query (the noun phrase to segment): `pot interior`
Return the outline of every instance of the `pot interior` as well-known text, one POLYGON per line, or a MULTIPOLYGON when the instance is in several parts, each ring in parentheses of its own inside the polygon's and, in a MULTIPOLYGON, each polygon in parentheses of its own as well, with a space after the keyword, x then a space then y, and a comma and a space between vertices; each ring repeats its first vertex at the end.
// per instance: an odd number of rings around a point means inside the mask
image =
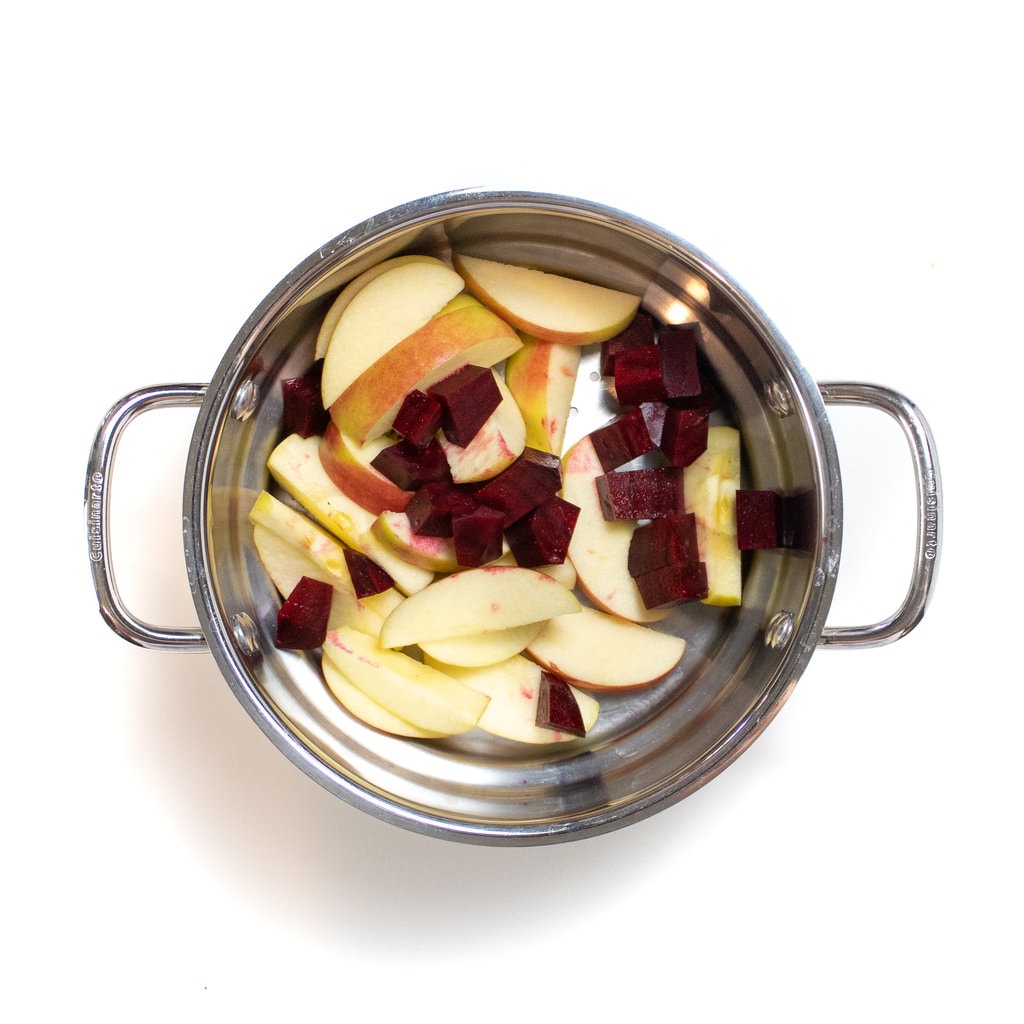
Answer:
MULTIPOLYGON (((214 655, 238 698, 279 748, 313 778, 347 801, 386 820, 423 833, 488 844, 546 843, 608 831, 677 801, 715 776, 752 742, 780 708, 817 643, 833 589, 840 545, 841 496, 833 440, 817 389, 757 306, 703 254, 656 227, 609 208, 568 198, 524 193, 466 192, 433 197, 390 211, 333 240, 285 279, 247 322, 222 360, 196 425, 185 493, 185 542, 197 607, 214 655), (777 490, 795 499, 801 512, 799 546, 744 555, 744 604, 736 609, 683 604, 661 625, 688 640, 677 672, 647 690, 599 696, 602 714, 588 738, 571 744, 536 747, 504 742, 477 732, 443 741, 415 741, 383 735, 353 719, 338 705, 321 680, 319 655, 277 651, 271 636, 279 598, 253 550, 248 511, 260 490, 270 486, 265 460, 280 437, 280 380, 302 373, 312 361, 318 323, 339 288, 369 265, 404 252, 444 254, 450 250, 527 264, 643 295, 643 306, 663 321, 700 320, 706 360, 728 400, 728 411, 714 415, 741 428, 745 486, 777 490)), ((597 352, 586 353, 581 370, 566 445, 616 412, 595 371, 597 352)))

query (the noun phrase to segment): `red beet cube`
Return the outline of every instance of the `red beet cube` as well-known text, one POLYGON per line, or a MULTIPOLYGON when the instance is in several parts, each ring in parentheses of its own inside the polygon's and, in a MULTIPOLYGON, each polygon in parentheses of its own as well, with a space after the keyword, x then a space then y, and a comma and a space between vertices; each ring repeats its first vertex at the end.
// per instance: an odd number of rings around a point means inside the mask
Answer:
POLYGON ((782 505, 780 497, 774 490, 736 490, 736 510, 737 542, 740 550, 751 550, 775 548, 782 546, 782 505))
POLYGON ((451 442, 461 447, 467 446, 500 403, 502 397, 491 368, 465 365, 429 388, 427 394, 439 403, 443 412, 441 428, 446 438, 451 442))
POLYGON ((536 722, 537 726, 580 737, 584 737, 586 732, 578 702, 570 686, 565 680, 546 671, 542 671, 539 689, 536 722))
POLYGON ((302 376, 281 381, 283 404, 282 420, 284 429, 287 434, 297 433, 303 438, 322 434, 328 425, 330 418, 322 403, 321 384, 322 360, 317 362, 302 376))
POLYGON ((670 407, 666 410, 659 447, 673 466, 684 467, 690 464, 706 450, 708 441, 709 413, 706 409, 687 409, 670 407))
POLYGON ((471 492, 447 481, 430 481, 423 484, 416 490, 405 509, 413 533, 425 536, 453 537, 453 516, 468 513, 477 506, 471 492))
POLYGON ((709 594, 706 566, 702 561, 683 564, 668 564, 651 570, 635 577, 635 582, 646 608, 651 609, 683 601, 702 600, 709 594))
POLYGON ((662 380, 665 399, 699 396, 701 392, 701 379, 697 360, 698 345, 701 338, 701 326, 694 321, 680 324, 663 326, 658 331, 658 346, 661 354, 662 380))
POLYGON ((478 567, 494 560, 501 556, 503 550, 504 528, 504 516, 501 511, 476 504, 473 508, 453 513, 451 519, 452 533, 457 563, 463 567, 478 567))
POLYGON ((435 437, 421 448, 410 441, 404 439, 381 450, 371 462, 372 467, 403 490, 414 490, 425 482, 450 480, 450 468, 443 449, 435 437))
POLYGON ((326 635, 334 588, 327 582, 303 576, 288 595, 278 612, 276 626, 275 644, 279 649, 310 650, 323 646, 326 635))
POLYGON ((714 380, 701 368, 699 372, 700 382, 700 389, 699 393, 689 396, 666 398, 666 403, 670 406, 711 412, 721 407, 722 399, 714 380))
POLYGON ((695 515, 691 513, 677 516, 654 519, 637 527, 630 540, 627 565, 629 573, 634 578, 667 565, 684 565, 700 562, 695 515))
POLYGON ((666 413, 668 407, 663 401, 641 403, 639 407, 642 411, 649 435, 654 445, 658 446, 660 442, 666 413))
POLYGON ((665 395, 662 373, 662 361, 660 348, 656 346, 644 346, 621 350, 615 355, 613 376, 616 396, 621 405, 633 405, 663 399, 665 395))
POLYGON ((580 511, 579 507, 565 500, 558 495, 552 495, 534 509, 510 525, 505 532, 509 547, 518 565, 523 567, 530 568, 564 563, 568 553, 568 548, 580 511))
POLYGON ((392 577, 380 566, 365 554, 346 547, 344 553, 346 563, 356 596, 360 599, 378 594, 391 588, 394 584, 392 577))
POLYGON ((528 447, 513 463, 478 489, 474 497, 480 503, 504 512, 506 526, 520 518, 561 489, 561 462, 557 455, 528 447))
POLYGON ((619 334, 601 344, 600 351, 600 372, 602 376, 612 376, 614 372, 614 363, 617 353, 625 349, 651 345, 655 345, 655 322, 652 315, 643 310, 639 310, 631 323, 619 334))
POLYGON ((597 478, 596 485, 604 516, 608 520, 640 520, 676 516, 683 512, 683 483, 682 470, 677 467, 652 467, 632 470, 620 470, 611 472, 597 478))
POLYGON ((427 446, 435 437, 442 424, 443 411, 439 400, 416 388, 405 397, 392 424, 393 429, 406 440, 419 448, 427 446))
POLYGON ((609 423, 591 432, 590 438, 602 468, 607 472, 617 468, 652 450, 654 445, 649 432, 644 414, 640 406, 636 406, 609 423))

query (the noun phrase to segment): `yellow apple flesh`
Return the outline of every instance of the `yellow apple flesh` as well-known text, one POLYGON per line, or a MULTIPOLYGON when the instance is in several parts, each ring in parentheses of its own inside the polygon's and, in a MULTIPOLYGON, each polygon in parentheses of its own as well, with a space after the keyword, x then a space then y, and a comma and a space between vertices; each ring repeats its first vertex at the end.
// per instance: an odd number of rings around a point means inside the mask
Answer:
POLYGON ((348 627, 328 631, 323 651, 345 677, 371 699, 393 714, 420 729, 440 734, 451 735, 468 731, 477 724, 488 703, 487 696, 400 651, 383 648, 375 638, 348 627))
POLYGON ((523 347, 508 357, 505 369, 505 382, 520 408, 526 426, 526 444, 533 448, 561 456, 581 357, 581 346, 542 341, 528 335, 522 335, 523 347))
POLYGON ((412 497, 412 492, 403 490, 373 467, 372 461, 383 449, 394 443, 391 438, 381 437, 362 445, 340 431, 335 423, 330 422, 325 429, 319 448, 320 459, 326 473, 337 486, 366 510, 376 515, 385 510, 402 511, 412 497))
POLYGON ((371 528, 373 535, 396 554, 410 564, 430 571, 446 573, 455 571, 458 567, 454 543, 451 538, 420 535, 415 533, 405 512, 391 512, 385 511, 378 516, 371 528))
POLYGON ((543 620, 519 626, 483 633, 432 641, 421 641, 419 646, 431 660, 442 665, 462 667, 481 667, 502 662, 524 651, 545 626, 543 620))
POLYGON ((493 366, 520 348, 522 343, 515 330, 472 297, 460 295, 442 311, 415 330, 380 348, 374 359, 329 402, 324 391, 325 403, 339 429, 362 445, 389 430, 406 395, 413 390, 424 390, 464 365, 493 366))
POLYGON ((395 648, 474 634, 482 634, 543 620, 559 615, 577 613, 581 607, 574 593, 546 574, 534 570, 510 566, 488 566, 461 571, 440 579, 399 604, 385 621, 381 631, 381 643, 383 647, 395 648))
POLYGON ((605 472, 588 435, 572 446, 563 459, 563 480, 562 497, 581 509, 568 548, 569 558, 576 571, 578 583, 600 609, 634 622, 650 622, 660 620, 668 614, 668 609, 647 609, 634 580, 628 571, 628 553, 636 523, 625 520, 606 521, 598 493, 595 480, 605 472))
POLYGON ((627 689, 648 685, 663 677, 677 665, 685 650, 686 642, 678 637, 583 605, 580 614, 551 619, 526 651, 542 666, 582 687, 600 689, 627 689))
MULTIPOLYGON (((355 379, 396 344, 421 328, 463 289, 464 283, 459 275, 446 264, 434 257, 423 261, 412 261, 389 267, 360 288, 341 312, 325 353, 322 374, 322 395, 324 407, 329 409, 355 379)), ((367 439, 359 437, 360 444, 367 439)))
POLYGON ((453 264, 465 282, 467 289, 498 315, 521 331, 545 341, 576 345, 585 345, 606 340, 621 332, 633 319, 639 307, 640 297, 586 282, 532 268, 503 263, 454 253, 453 264))

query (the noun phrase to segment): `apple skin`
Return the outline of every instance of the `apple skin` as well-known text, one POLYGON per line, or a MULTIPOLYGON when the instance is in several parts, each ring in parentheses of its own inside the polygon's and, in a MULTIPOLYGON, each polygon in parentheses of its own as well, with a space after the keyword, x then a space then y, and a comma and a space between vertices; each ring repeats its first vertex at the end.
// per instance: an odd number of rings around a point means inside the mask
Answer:
POLYGON ((542 341, 529 335, 521 335, 523 347, 508 357, 505 369, 505 381, 521 410, 526 428, 526 445, 561 456, 581 357, 581 346, 542 341))
MULTIPOLYGON (((462 278, 444 262, 432 257, 425 260, 410 261, 389 267, 360 288, 343 310, 335 326, 325 353, 321 381, 323 404, 328 410, 358 376, 393 347, 427 323, 465 288, 462 278)), ((367 439, 339 424, 342 430, 352 434, 363 444, 367 439)))
POLYGON ((280 441, 270 454, 267 464, 269 472, 278 485, 300 504, 325 529, 349 546, 373 559, 391 576, 401 593, 410 594, 427 587, 435 575, 428 570, 409 564, 375 536, 371 529, 376 517, 338 488, 323 468, 319 454, 320 438, 314 435, 306 439, 292 433, 280 441))
POLYGON ((698 552, 706 567, 709 592, 703 603, 723 607, 740 605, 742 596, 742 555, 738 546, 736 522, 736 493, 740 485, 741 461, 741 438, 738 429, 727 426, 713 426, 708 429, 708 446, 704 453, 683 470, 683 487, 686 512, 694 514, 696 519, 698 552))
POLYGON ((422 663, 400 651, 385 648, 372 636, 344 626, 328 632, 323 652, 353 685, 388 711, 419 729, 451 736, 474 728, 489 702, 487 696, 456 680, 450 675, 422 663))
POLYGON ((609 339, 624 330, 635 317, 641 297, 532 268, 501 263, 456 253, 453 257, 454 267, 464 280, 467 289, 503 319, 521 331, 544 341, 575 345, 585 345, 609 339))
POLYGON ((494 380, 501 395, 501 401, 467 446, 461 447, 441 437, 439 442, 444 450, 454 483, 469 483, 490 479, 512 464, 526 448, 526 426, 519 406, 502 377, 492 370, 494 380))
POLYGON ((563 616, 551 619, 525 650, 542 666, 583 688, 605 690, 631 689, 649 685, 666 675, 677 665, 685 650, 686 642, 680 638, 584 605, 578 615, 563 616))
POLYGON ((400 488, 371 465, 372 460, 384 448, 393 443, 390 439, 382 437, 361 446, 350 437, 342 433, 333 421, 326 426, 320 443, 319 454, 325 472, 337 486, 366 510, 376 515, 384 511, 403 511, 412 496, 412 492, 400 488))
POLYGON ((628 570, 628 558, 630 543, 637 524, 628 520, 609 521, 605 519, 595 481, 605 473, 590 437, 585 436, 572 446, 563 458, 563 480, 562 497, 580 509, 568 551, 579 584, 594 604, 604 611, 635 622, 653 622, 664 618, 668 613, 668 609, 647 609, 635 582, 628 570))
POLYGON ((450 573, 458 568, 454 544, 451 538, 422 535, 414 532, 405 511, 384 511, 379 514, 371 528, 373 535, 390 548, 399 556, 412 565, 434 572, 450 573))
POLYGON ((559 615, 577 613, 581 607, 575 595, 552 577, 538 571, 511 566, 486 566, 466 570, 441 578, 397 606, 384 622, 380 636, 382 646, 393 648, 475 634, 481 634, 543 620, 559 615))
MULTIPOLYGON (((537 726, 536 718, 542 668, 529 659, 521 656, 513 656, 503 661, 489 666, 457 668, 439 666, 455 679, 487 695, 490 700, 478 723, 480 729, 498 737, 520 742, 535 744, 570 742, 579 738, 560 731, 537 726)), ((588 731, 597 720, 599 709, 598 700, 573 686, 573 692, 581 711, 584 726, 588 731)), ((428 655, 427 664, 433 664, 428 655)))
POLYGON ((514 329, 477 301, 467 296, 459 296, 457 301, 407 335, 392 340, 391 344, 380 349, 373 360, 329 403, 326 388, 324 395, 331 417, 341 431, 363 444, 385 433, 390 427, 407 394, 414 390, 424 390, 465 364, 492 367, 520 348, 522 343, 514 329))

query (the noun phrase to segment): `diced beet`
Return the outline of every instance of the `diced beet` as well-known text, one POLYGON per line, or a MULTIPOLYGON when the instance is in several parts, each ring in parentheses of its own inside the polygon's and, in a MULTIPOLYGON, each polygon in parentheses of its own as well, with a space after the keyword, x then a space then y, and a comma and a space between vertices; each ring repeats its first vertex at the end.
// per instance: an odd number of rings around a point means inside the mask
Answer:
POLYGON ((666 398, 666 404, 672 407, 699 410, 704 410, 710 413, 721 407, 723 403, 720 393, 712 378, 703 368, 699 366, 700 384, 700 392, 694 395, 671 398, 666 398))
POLYGON ((478 489, 474 497, 480 503, 504 512, 506 526, 514 522, 561 489, 561 462, 558 456, 528 446, 513 463, 478 489))
POLYGON ((403 439, 381 450, 371 462, 371 466, 403 490, 410 491, 427 482, 445 481, 450 479, 450 467, 442 447, 435 437, 424 446, 419 447, 410 441, 403 439))
POLYGON ((680 324, 660 326, 658 333, 658 344, 662 361, 662 382, 665 399, 695 397, 701 394, 701 380, 697 356, 701 332, 701 326, 694 321, 680 324))
POLYGON ((325 641, 333 594, 333 588, 329 583, 303 575, 283 603, 277 614, 275 644, 279 649, 311 650, 322 646, 325 641))
POLYGON ((378 594, 391 588, 394 584, 392 577, 384 569, 365 554, 346 547, 344 553, 346 563, 353 585, 356 597, 360 599, 378 594))
POLYGON ((701 561, 684 564, 669 564, 653 569, 634 578, 642 599, 646 608, 652 609, 679 602, 705 599, 709 593, 706 565, 701 561))
POLYGON ((644 310, 639 310, 631 323, 619 334, 601 344, 600 351, 600 372, 602 376, 614 376, 614 361, 617 353, 625 349, 651 345, 655 345, 655 322, 652 316, 644 310))
POLYGON ((592 431, 590 437, 599 461, 605 472, 615 469, 652 450, 654 445, 649 432, 644 414, 640 406, 636 406, 607 424, 592 431))
POLYGON ((558 495, 552 495, 538 506, 510 525, 504 533, 517 565, 527 568, 563 564, 568 553, 568 548, 580 511, 579 507, 567 501, 558 495))
POLYGON ((695 514, 685 514, 654 519, 637 527, 630 540, 627 561, 628 572, 633 578, 668 565, 684 565, 700 562, 695 514))
POLYGON ((464 514, 473 510, 477 505, 471 492, 455 484, 445 481, 430 481, 423 484, 416 490, 405 509, 413 533, 424 536, 443 537, 452 537, 453 531, 452 520, 454 514, 464 514))
POLYGON ((640 520, 679 515, 683 510, 683 483, 682 470, 677 467, 652 467, 632 470, 618 470, 596 478, 596 485, 604 516, 608 520, 640 520))
POLYGON ((663 401, 641 403, 639 407, 642 411, 650 438, 655 446, 660 445, 664 422, 668 407, 663 401))
POLYGON ((586 732, 579 705, 568 682, 544 669, 541 674, 538 698, 536 724, 540 727, 554 730, 579 737, 585 736, 586 732))
POLYGON ((472 509, 453 513, 451 518, 454 547, 457 563, 463 567, 479 567, 500 557, 503 550, 504 528, 504 516, 501 511, 476 504, 472 509))
POLYGON ((736 490, 736 512, 737 542, 740 550, 752 550, 776 548, 782 546, 781 500, 778 494, 771 490, 736 490))
POLYGON ((689 465, 707 449, 709 424, 709 412, 705 409, 685 409, 669 407, 666 411, 659 448, 673 466, 684 467, 689 465))
POLYGON ((281 381, 283 404, 282 420, 284 429, 287 434, 295 433, 304 438, 322 434, 330 421, 329 413, 323 406, 321 388, 322 360, 317 360, 303 376, 287 379, 281 381))
POLYGON ((443 410, 439 401, 434 397, 417 389, 410 392, 404 399, 392 424, 393 429, 406 440, 419 448, 427 446, 435 437, 442 424, 443 410))
POLYGON ((815 492, 811 490, 804 490, 786 495, 780 495, 779 546, 783 548, 812 551, 817 543, 816 528, 817 517, 815 492))
POLYGON ((465 448, 501 402, 502 396, 491 369, 466 364, 429 388, 427 394, 439 402, 443 412, 441 428, 448 441, 465 448))
POLYGON ((625 406, 660 400, 665 397, 662 375, 661 350, 656 346, 643 346, 621 350, 615 355, 613 375, 616 397, 621 405, 625 406))

